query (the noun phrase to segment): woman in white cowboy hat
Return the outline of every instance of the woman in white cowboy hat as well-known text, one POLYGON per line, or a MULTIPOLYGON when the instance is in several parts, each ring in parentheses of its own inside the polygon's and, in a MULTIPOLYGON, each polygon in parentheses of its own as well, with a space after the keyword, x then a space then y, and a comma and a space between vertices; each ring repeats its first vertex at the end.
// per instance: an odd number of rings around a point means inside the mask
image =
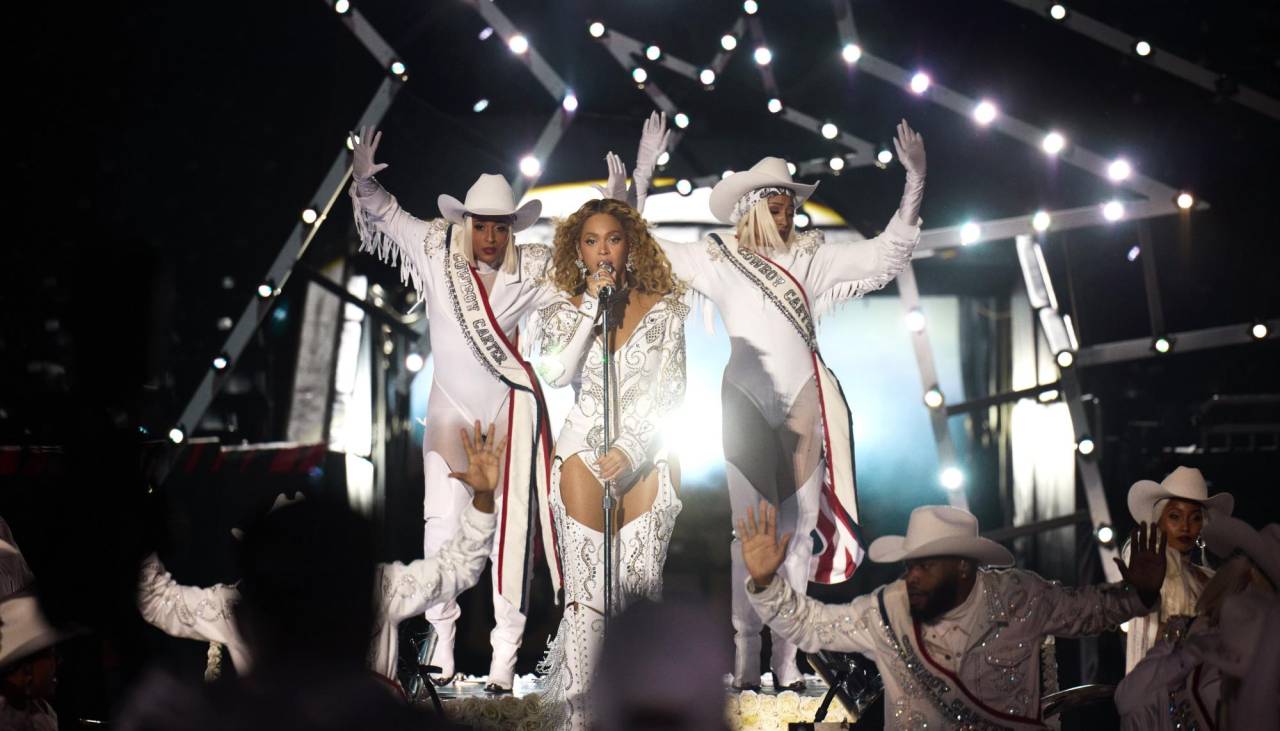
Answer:
MULTIPOLYGON (((799 535, 815 535, 819 548, 797 540, 781 573, 801 593, 810 580, 831 584, 848 579, 863 556, 857 537, 858 518, 854 480, 851 416, 837 380, 822 361, 816 347, 815 318, 836 302, 883 288, 908 263, 918 239, 926 163, 923 139, 904 122, 898 124, 895 146, 907 175, 900 206, 877 237, 851 244, 824 244, 821 231, 796 232, 794 214, 818 186, 794 181, 784 159, 768 156, 747 171, 731 174, 714 187, 710 200, 711 213, 734 229, 713 233, 699 243, 660 241, 676 275, 716 305, 730 337, 731 350, 722 385, 723 441, 731 503, 738 515, 762 498, 780 507, 785 525, 799 535)), ((733 620, 736 648, 734 686, 747 689, 760 684, 760 621, 741 588, 745 572, 738 550, 733 550, 733 620)), ((655 113, 644 126, 635 180, 643 185, 665 140, 665 119, 655 113)), ((772 662, 776 687, 803 688, 792 643, 774 640, 772 662)))
POLYGON ((1193 563, 1194 548, 1203 546, 1201 531, 1205 524, 1217 518, 1231 515, 1234 504, 1234 498, 1226 492, 1209 496, 1205 478, 1197 468, 1178 467, 1160 483, 1142 479, 1131 486, 1127 500, 1131 515, 1135 521, 1150 523, 1168 537, 1168 552, 1167 573, 1161 592, 1160 606, 1154 611, 1129 623, 1126 638, 1126 672, 1133 669, 1159 638, 1167 621, 1174 616, 1192 616, 1196 614, 1196 603, 1214 572, 1206 565, 1193 563))
MULTIPOLYGON (((462 202, 449 195, 439 195, 440 218, 425 222, 407 213, 373 176, 388 166, 374 161, 382 133, 362 129, 354 148, 351 192, 362 249, 399 268, 402 281, 413 285, 429 319, 435 374, 428 401, 424 444, 424 552, 433 556, 457 530, 472 491, 448 475, 466 461, 455 436, 474 422, 495 423, 517 458, 504 473, 498 500, 505 501, 510 491, 519 493, 505 511, 494 546, 493 597, 496 625, 490 637, 493 651, 488 688, 493 691, 510 691, 525 622, 524 606, 532 559, 532 540, 526 519, 540 489, 545 490, 546 470, 540 461, 520 460, 520 455, 549 452, 549 429, 535 378, 517 350, 518 322, 550 300, 552 290, 544 284, 550 249, 542 244, 516 245, 515 235, 537 222, 542 206, 536 199, 519 206, 508 182, 502 175, 481 174, 462 202)), ((442 669, 438 682, 448 682, 455 673, 453 653, 458 604, 452 601, 429 608, 425 615, 438 636, 430 663, 442 669)))
MULTIPOLYGON (((16 545, 0 537, 0 585, 16 589, 0 597, 0 729, 31 729, 37 731, 58 729, 57 715, 50 702, 55 695, 57 662, 54 647, 64 636, 50 625, 39 607, 37 599, 29 590, 31 572, 16 545)), ((11 540, 5 525, 3 535, 11 540)))

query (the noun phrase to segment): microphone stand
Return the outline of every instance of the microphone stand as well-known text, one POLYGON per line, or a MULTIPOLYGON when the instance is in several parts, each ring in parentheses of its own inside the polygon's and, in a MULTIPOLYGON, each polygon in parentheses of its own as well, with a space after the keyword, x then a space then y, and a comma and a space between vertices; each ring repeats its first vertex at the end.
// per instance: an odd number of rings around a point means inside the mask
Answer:
MULTIPOLYGON (((604 397, 603 408, 604 429, 601 457, 609 452, 612 443, 611 392, 612 331, 611 312, 615 292, 611 289, 600 291, 599 299, 601 307, 603 338, 602 361, 602 381, 604 397)), ((604 480, 603 485, 603 504, 604 532, 603 555, 604 568, 603 573, 603 602, 604 606, 603 619, 604 634, 607 634, 613 610, 613 583, 614 565, 612 532, 616 502, 613 480, 604 480)))

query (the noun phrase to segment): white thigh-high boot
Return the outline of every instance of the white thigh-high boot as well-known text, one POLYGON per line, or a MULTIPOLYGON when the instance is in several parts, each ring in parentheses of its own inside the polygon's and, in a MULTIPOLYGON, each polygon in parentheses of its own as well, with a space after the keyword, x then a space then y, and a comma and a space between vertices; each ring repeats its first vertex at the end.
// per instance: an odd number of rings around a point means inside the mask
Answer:
POLYGON ((669 545, 676 519, 683 505, 671 481, 666 461, 658 463, 658 489, 650 509, 621 527, 617 540, 617 561, 616 580, 619 588, 615 593, 618 611, 622 611, 633 601, 640 599, 659 601, 662 595, 663 571, 669 545))
MULTIPOLYGON (((470 490, 461 482, 448 477, 450 470, 443 457, 434 451, 424 454, 425 487, 424 496, 424 556, 433 556, 458 530, 463 509, 473 499, 470 490)), ((455 627, 460 611, 456 599, 426 608, 424 615, 436 633, 436 643, 428 664, 442 668, 440 677, 447 678, 455 673, 454 653, 455 627)))
MULTIPOLYGON (((813 549, 812 532, 816 526, 819 510, 819 502, 824 473, 821 464, 794 496, 785 502, 779 517, 779 532, 795 531, 779 573, 800 596, 807 592, 813 549)), ((781 688, 803 679, 797 667, 796 652, 797 646, 777 632, 772 632, 772 665, 775 685, 781 688)))
POLYGON ((562 552, 561 557, 564 579, 565 609, 555 637, 551 641, 545 658, 539 669, 545 673, 544 699, 556 727, 578 730, 590 727, 591 717, 588 692, 597 654, 603 639, 603 534, 581 524, 564 514, 563 505, 556 505, 557 526, 562 552))
MULTIPOLYGON (((498 576, 497 565, 500 543, 495 536, 491 553, 491 581, 495 620, 495 626, 490 635, 492 656, 487 683, 509 691, 513 686, 515 666, 527 618, 498 591, 498 576)), ((502 504, 500 497, 495 507, 497 514, 501 516, 502 504)))
MULTIPOLYGON (((731 544, 732 622, 734 628, 735 656, 733 672, 733 684, 740 688, 759 686, 761 673, 760 662, 762 622, 747 597, 745 584, 747 573, 742 556, 740 540, 735 536, 731 544)), ((748 508, 756 509, 762 497, 741 472, 731 463, 726 462, 725 468, 731 503, 733 521, 745 516, 748 508)))

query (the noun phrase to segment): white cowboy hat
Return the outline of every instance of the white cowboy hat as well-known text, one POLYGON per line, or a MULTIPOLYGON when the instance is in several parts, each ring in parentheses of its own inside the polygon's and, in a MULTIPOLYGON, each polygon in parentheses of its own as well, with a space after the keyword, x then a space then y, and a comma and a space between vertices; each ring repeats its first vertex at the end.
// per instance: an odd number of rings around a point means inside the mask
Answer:
POLYGON ((1139 522, 1151 522, 1158 517, 1153 515, 1155 504, 1161 500, 1173 498, 1199 503, 1216 518, 1230 515, 1234 506, 1234 497, 1228 493, 1218 493, 1210 498, 1204 477, 1198 469, 1179 466, 1160 483, 1149 480, 1140 480, 1132 485, 1128 494, 1127 502, 1132 517, 1139 522))
POLYGON ((63 635, 50 626, 40 610, 36 598, 30 595, 18 595, 0 602, 0 668, 3 668, 54 645, 64 639, 63 635))
POLYGON ((868 554, 873 561, 880 563, 891 563, 906 560, 938 556, 958 556, 972 559, 983 565, 1006 566, 1014 564, 1014 558, 1010 551, 996 542, 979 536, 977 519, 968 511, 948 506, 924 506, 912 511, 905 536, 882 536, 871 543, 868 554))
POLYGON ((784 188, 794 192, 797 206, 805 202, 816 188, 817 184, 806 184, 795 182, 784 159, 775 157, 766 157, 757 163, 747 171, 733 173, 715 185, 710 195, 709 206, 712 213, 719 221, 729 223, 734 208, 740 198, 753 190, 771 187, 784 188))
POLYGON ((1225 559, 1238 549, 1243 551, 1254 563, 1275 585, 1280 586, 1280 524, 1273 523, 1260 530, 1255 529, 1243 520, 1227 515, 1222 515, 1205 524, 1202 533, 1209 549, 1215 554, 1225 559))
POLYGON ((438 197, 438 205, 443 218, 455 224, 463 224, 465 215, 482 216, 512 216, 514 220, 512 226, 512 231, 519 231, 529 227, 539 219, 542 205, 539 200, 532 200, 517 208, 514 192, 503 175, 489 174, 482 174, 468 191, 464 203, 445 193, 438 197))

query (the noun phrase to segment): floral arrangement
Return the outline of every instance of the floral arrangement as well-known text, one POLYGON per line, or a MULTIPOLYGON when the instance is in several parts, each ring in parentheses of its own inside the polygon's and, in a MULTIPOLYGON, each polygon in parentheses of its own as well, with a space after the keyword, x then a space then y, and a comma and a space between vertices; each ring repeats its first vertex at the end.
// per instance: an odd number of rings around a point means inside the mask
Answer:
POLYGON ((445 700, 443 705, 449 722, 467 725, 482 731, 548 731, 553 728, 539 695, 532 693, 518 698, 510 695, 491 697, 469 697, 445 700))
MULTIPOLYGON (((785 691, 776 695, 760 694, 750 690, 728 697, 726 704, 726 718, 733 731, 773 731, 787 728, 790 722, 812 722, 822 701, 820 696, 802 696, 792 691, 785 691)), ((833 701, 823 722, 851 722, 855 720, 838 702, 833 701)))

